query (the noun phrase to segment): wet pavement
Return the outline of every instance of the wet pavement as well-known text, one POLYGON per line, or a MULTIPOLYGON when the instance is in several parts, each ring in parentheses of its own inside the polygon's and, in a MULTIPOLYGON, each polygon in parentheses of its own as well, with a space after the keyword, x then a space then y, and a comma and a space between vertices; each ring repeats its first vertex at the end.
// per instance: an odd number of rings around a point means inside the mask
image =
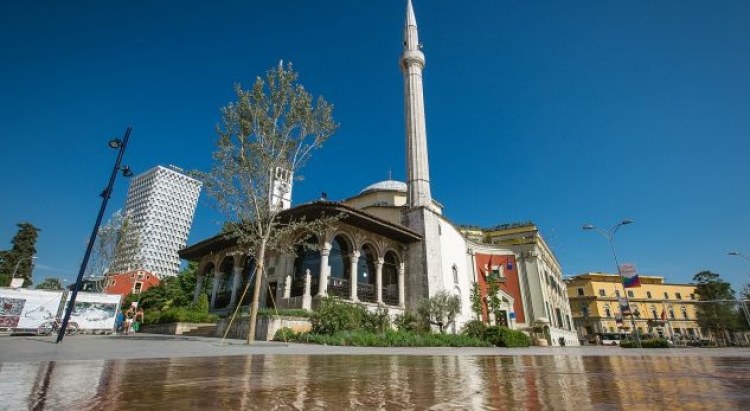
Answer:
POLYGON ((54 338, 0 336, 0 409, 17 410, 136 410, 140 409, 207 410, 507 410, 511 409, 588 410, 664 410, 691 409, 734 410, 747 409, 750 402, 750 349, 700 349, 628 350, 612 347, 501 349, 409 348, 404 349, 339 347, 270 343, 246 346, 241 341, 151 335, 66 337, 62 344, 54 344, 54 338))

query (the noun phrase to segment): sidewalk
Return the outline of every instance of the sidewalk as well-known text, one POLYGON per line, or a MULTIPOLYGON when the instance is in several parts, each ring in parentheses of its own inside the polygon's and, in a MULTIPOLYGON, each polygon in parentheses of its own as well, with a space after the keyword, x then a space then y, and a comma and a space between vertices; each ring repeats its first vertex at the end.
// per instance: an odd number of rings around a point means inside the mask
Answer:
POLYGON ((375 347, 343 347, 293 343, 259 341, 250 347, 242 340, 199 337, 149 334, 128 335, 84 335, 66 336, 60 344, 55 344, 56 336, 37 337, 33 336, 0 336, 0 362, 23 362, 167 358, 186 357, 206 357, 240 355, 427 355, 479 355, 508 356, 531 355, 616 356, 710 356, 750 358, 750 348, 689 348, 655 349, 622 349, 618 347, 547 347, 512 348, 476 348, 426 347, 422 348, 404 347, 385 348, 375 347))

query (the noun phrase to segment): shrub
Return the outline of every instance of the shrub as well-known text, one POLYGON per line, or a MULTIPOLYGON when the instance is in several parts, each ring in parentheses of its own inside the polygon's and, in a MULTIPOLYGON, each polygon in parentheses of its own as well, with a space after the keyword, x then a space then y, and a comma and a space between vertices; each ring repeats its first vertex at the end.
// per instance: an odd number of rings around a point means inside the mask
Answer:
POLYGON ((146 323, 163 323, 182 322, 205 323, 209 323, 216 322, 218 318, 216 315, 211 315, 205 312, 201 312, 188 308, 180 307, 178 308, 170 308, 161 312, 156 313, 152 316, 148 314, 146 316, 146 323))
POLYGON ((394 319, 394 324, 399 331, 403 332, 420 333, 429 331, 429 323, 427 323, 422 319, 413 313, 408 311, 403 314, 396 315, 394 319))
POLYGON ((306 342, 338 346, 401 347, 483 347, 491 346, 487 342, 465 335, 439 334, 419 334, 388 330, 381 334, 361 331, 346 331, 329 335, 311 334, 307 333, 295 335, 294 340, 301 342, 306 342))
POLYGON ((262 308, 258 310, 258 316, 272 317, 276 316, 297 317, 302 317, 306 318, 310 316, 310 311, 303 309, 284 309, 276 310, 272 308, 262 308))
POLYGON ((502 326, 492 326, 487 328, 484 339, 491 344, 500 347, 529 347, 531 344, 531 340, 525 333, 502 326))
POLYGON ((336 297, 326 297, 322 301, 319 307, 309 314, 309 318, 311 323, 311 333, 316 334, 331 335, 348 331, 363 331, 373 333, 382 333, 391 328, 390 318, 387 309, 379 309, 373 313, 368 311, 363 305, 347 303, 336 297))
POLYGON ((206 315, 209 311, 209 307, 208 296, 205 294, 201 294, 199 297, 198 302, 194 304, 191 304, 190 308, 195 311, 200 312, 206 313, 206 315))
POLYGON ((466 335, 480 339, 484 339, 488 327, 486 323, 478 320, 474 320, 467 323, 464 327, 462 333, 466 335))
POLYGON ((291 341, 295 339, 296 338, 296 334, 293 329, 286 327, 284 327, 278 330, 277 330, 274 336, 273 340, 276 341, 291 341))

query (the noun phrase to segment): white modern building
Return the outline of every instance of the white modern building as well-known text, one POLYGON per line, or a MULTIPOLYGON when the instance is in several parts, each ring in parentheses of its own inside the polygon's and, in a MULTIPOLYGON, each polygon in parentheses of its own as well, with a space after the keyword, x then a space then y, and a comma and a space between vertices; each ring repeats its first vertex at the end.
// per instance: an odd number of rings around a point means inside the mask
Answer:
POLYGON ((135 177, 131 181, 125 207, 126 223, 130 225, 123 242, 124 246, 116 252, 111 273, 118 273, 138 269, 150 271, 160 278, 175 276, 179 273, 180 261, 178 250, 185 247, 200 193, 202 183, 182 173, 180 168, 158 166, 135 177))

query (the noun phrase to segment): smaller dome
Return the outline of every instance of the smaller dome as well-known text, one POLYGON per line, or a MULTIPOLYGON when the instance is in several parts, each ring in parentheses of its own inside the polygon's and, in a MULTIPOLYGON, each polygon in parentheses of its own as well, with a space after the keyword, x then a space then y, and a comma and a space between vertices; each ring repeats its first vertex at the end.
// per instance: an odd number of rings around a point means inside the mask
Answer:
POLYGON ((407 192, 407 187, 406 183, 400 181, 392 180, 385 180, 373 184, 367 187, 360 192, 360 194, 364 194, 373 192, 384 191, 388 191, 407 192))

